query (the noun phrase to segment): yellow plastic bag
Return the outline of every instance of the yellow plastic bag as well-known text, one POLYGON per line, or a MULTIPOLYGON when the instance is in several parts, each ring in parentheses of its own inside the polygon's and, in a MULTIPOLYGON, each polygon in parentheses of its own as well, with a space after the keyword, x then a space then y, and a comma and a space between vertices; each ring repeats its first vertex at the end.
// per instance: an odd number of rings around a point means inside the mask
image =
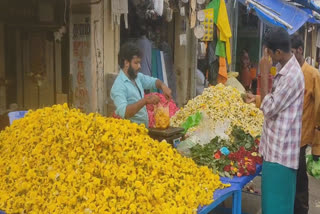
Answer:
POLYGON ((169 127, 170 123, 170 119, 169 108, 168 106, 164 106, 160 104, 157 106, 155 106, 154 116, 155 120, 155 128, 163 129, 167 129, 169 127))

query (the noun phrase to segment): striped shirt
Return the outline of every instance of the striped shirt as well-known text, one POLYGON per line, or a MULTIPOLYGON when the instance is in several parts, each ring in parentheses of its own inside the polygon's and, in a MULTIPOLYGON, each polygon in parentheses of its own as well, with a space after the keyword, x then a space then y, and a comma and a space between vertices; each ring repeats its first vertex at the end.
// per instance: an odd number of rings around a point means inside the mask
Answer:
POLYGON ((292 58, 281 68, 280 64, 277 65, 277 73, 274 79, 272 91, 263 100, 261 107, 265 117, 259 150, 265 161, 277 163, 289 168, 298 169, 301 137, 303 104, 305 83, 304 82, 304 77, 299 64, 294 55, 292 58))

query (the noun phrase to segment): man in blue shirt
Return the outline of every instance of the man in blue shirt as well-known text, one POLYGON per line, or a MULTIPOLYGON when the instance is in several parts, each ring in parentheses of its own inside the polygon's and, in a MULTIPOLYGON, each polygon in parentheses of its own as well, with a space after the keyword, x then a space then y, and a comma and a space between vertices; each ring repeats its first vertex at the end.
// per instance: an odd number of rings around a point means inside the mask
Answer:
POLYGON ((111 92, 111 97, 116 107, 116 114, 122 118, 128 119, 136 123, 141 124, 145 124, 146 127, 148 127, 148 120, 149 122, 146 106, 146 104, 158 104, 160 100, 158 96, 148 96, 146 99, 144 96, 144 90, 158 89, 162 90, 167 99, 171 99, 171 90, 161 81, 159 79, 147 76, 139 72, 141 67, 141 60, 142 54, 140 49, 133 43, 126 43, 120 47, 120 51, 118 57, 120 69, 120 72, 115 81, 112 87, 111 92))

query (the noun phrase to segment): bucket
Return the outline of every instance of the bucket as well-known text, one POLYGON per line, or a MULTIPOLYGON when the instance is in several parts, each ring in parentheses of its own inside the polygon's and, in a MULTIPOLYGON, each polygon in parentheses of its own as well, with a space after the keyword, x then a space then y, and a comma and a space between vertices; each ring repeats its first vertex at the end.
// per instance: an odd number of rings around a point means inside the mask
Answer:
POLYGON ((8 113, 9 121, 10 121, 10 125, 12 124, 14 120, 20 119, 23 118, 28 111, 16 111, 8 113))

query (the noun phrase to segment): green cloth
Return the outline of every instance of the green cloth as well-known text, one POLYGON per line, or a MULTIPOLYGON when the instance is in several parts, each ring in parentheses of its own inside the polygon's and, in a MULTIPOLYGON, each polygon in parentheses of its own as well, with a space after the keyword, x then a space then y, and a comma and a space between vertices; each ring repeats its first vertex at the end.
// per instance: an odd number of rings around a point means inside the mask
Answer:
POLYGON ((262 204, 262 214, 294 214, 294 205, 296 188, 296 184, 297 170, 292 169, 279 164, 270 162, 264 161, 262 171, 262 198, 261 196, 262 204))
POLYGON ((152 66, 152 77, 157 78, 158 78, 158 74, 157 69, 158 65, 157 67, 157 53, 156 49, 152 49, 152 64, 151 62, 152 66))
POLYGON ((226 58, 226 49, 225 42, 224 42, 220 40, 218 40, 216 46, 215 54, 218 56, 225 58, 226 58))
POLYGON ((220 0, 212 0, 208 5, 206 8, 207 9, 213 8, 214 10, 214 23, 217 24, 218 17, 219 13, 220 4, 220 0))

